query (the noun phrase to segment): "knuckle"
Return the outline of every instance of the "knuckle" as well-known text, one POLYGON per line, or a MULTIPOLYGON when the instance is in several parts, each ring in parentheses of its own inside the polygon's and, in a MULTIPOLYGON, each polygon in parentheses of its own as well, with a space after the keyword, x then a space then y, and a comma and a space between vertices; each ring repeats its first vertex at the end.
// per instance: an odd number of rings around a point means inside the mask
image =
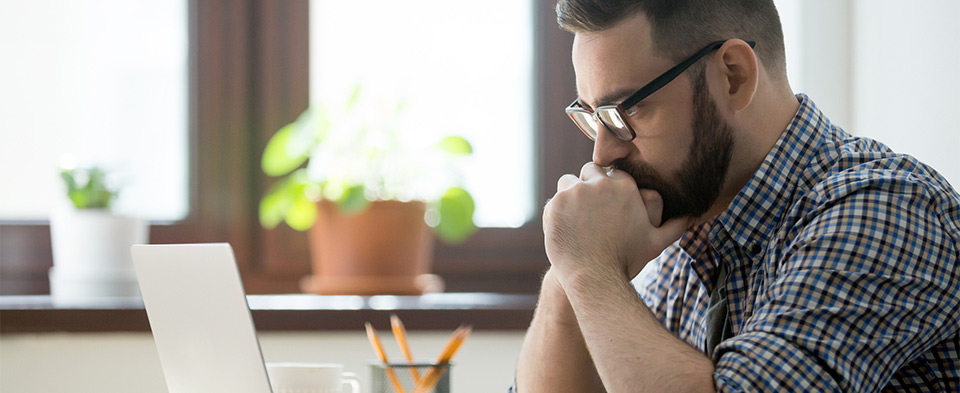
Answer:
POLYGON ((551 198, 548 203, 545 209, 546 210, 552 211, 556 209, 562 208, 566 203, 567 195, 571 192, 571 188, 566 190, 560 191, 551 198))

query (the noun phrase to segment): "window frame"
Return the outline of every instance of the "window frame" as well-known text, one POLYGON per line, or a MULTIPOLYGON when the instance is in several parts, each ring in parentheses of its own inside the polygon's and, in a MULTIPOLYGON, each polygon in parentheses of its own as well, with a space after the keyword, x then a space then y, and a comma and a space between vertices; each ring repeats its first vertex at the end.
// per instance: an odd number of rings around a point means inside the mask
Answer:
MULTIPOLYGON (((189 137, 190 213, 184 220, 170 223, 151 222, 150 243, 229 242, 233 247, 248 293, 299 293, 298 279, 311 271, 306 235, 282 225, 269 231, 259 226, 257 212, 258 200, 272 181, 259 169, 259 156, 273 132, 296 118, 309 105, 309 0, 274 2, 215 0, 188 0, 189 51, 188 126, 189 137)), ((482 228, 462 245, 454 246, 436 242, 433 272, 444 278, 448 292, 472 292, 537 293, 542 272, 548 267, 542 240, 541 214, 543 202, 554 193, 556 181, 563 173, 574 173, 590 156, 592 145, 566 117, 563 111, 570 98, 575 96, 574 75, 569 56, 573 36, 557 27, 553 3, 534 1, 534 113, 535 195, 537 208, 530 222, 518 228, 482 228)), ((0 221, 0 294, 49 294, 47 271, 53 265, 48 222, 0 221)))

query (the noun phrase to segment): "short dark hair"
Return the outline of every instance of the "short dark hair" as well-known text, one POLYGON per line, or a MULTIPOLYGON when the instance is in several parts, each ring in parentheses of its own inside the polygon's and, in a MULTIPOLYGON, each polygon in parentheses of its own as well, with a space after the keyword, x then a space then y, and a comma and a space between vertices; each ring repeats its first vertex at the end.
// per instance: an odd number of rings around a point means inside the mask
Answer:
POLYGON ((782 29, 779 16, 773 0, 559 0, 556 7, 557 20, 561 28, 574 33, 583 32, 596 32, 608 29, 628 17, 641 13, 651 22, 654 50, 675 61, 679 61, 711 42, 734 38, 757 41, 755 50, 759 59, 775 79, 785 75, 785 59, 782 29))

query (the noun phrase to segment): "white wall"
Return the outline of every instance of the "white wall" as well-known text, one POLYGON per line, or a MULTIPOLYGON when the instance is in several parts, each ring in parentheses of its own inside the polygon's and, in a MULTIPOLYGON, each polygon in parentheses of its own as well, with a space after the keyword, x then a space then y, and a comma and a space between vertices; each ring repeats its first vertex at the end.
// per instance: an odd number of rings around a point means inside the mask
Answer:
POLYGON ((787 53, 788 69, 792 63, 800 68, 802 75, 799 81, 791 80, 795 92, 807 93, 824 113, 836 124, 848 130, 851 124, 851 107, 852 93, 851 75, 856 71, 851 69, 851 39, 850 35, 851 5, 849 0, 792 0, 803 2, 799 8, 801 21, 800 53, 793 54, 787 53))
MULTIPOLYGON (((55 392, 86 393, 166 393, 162 370, 150 333, 120 333, 92 334, 11 334, 0 336, 0 392, 20 393, 55 392)), ((524 332, 482 332, 475 332, 467 339, 455 358, 451 376, 451 390, 460 393, 505 392, 511 382, 524 332)), ((294 361, 343 363, 346 370, 358 373, 363 381, 370 381, 367 365, 375 356, 361 328, 354 332, 269 332, 259 334, 265 361, 294 361)), ((448 332, 410 332, 409 340, 415 356, 430 359, 438 355, 448 337, 448 332)), ((389 355, 399 360, 401 355, 387 329, 380 334, 389 355)))
MULTIPOLYGON (((910 2, 895 0, 803 0, 799 9, 803 27, 799 54, 787 52, 788 70, 792 63, 803 71, 793 91, 807 93, 833 122, 853 134, 879 140, 898 152, 910 154, 936 169, 956 188, 960 186, 960 160, 955 159, 960 152, 960 125, 956 115, 960 106, 960 0, 921 0, 910 2)), ((800 0, 780 0, 795 3, 800 0)))
POLYGON ((885 143, 896 151, 913 155, 936 169, 947 178, 955 188, 960 187, 960 128, 957 115, 960 110, 960 1, 948 0, 923 0, 908 2, 893 0, 855 0, 853 4, 853 37, 855 44, 852 54, 853 79, 852 132, 872 137, 885 143))

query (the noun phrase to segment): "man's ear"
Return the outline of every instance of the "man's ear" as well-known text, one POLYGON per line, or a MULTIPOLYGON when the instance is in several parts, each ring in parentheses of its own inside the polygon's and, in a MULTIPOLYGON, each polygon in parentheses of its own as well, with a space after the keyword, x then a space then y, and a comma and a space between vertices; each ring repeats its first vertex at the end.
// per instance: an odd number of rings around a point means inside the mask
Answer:
POLYGON ((720 73, 720 88, 716 91, 722 94, 721 99, 726 102, 729 110, 736 112, 745 108, 750 104, 756 93, 759 81, 759 69, 755 53, 748 43, 739 39, 730 39, 720 48, 713 58, 720 73))

